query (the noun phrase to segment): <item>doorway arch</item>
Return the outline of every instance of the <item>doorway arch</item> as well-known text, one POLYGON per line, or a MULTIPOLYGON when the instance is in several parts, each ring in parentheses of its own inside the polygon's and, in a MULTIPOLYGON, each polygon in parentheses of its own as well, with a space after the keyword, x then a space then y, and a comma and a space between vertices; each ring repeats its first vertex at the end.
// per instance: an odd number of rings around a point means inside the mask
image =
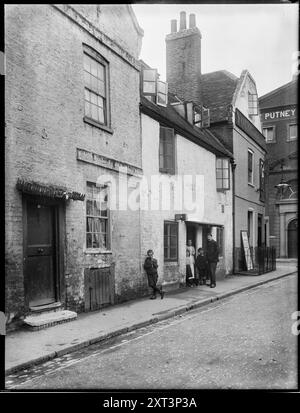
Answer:
POLYGON ((298 254, 298 219, 293 219, 293 220, 289 222, 288 227, 288 258, 297 258, 298 254))

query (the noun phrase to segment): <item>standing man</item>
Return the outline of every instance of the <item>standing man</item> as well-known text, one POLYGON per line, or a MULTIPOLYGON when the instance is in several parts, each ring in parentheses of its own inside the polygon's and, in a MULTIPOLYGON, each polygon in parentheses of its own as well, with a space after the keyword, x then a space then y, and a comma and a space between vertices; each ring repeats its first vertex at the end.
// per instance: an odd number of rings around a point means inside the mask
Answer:
POLYGON ((162 300, 165 294, 162 290, 162 288, 159 289, 157 286, 158 275, 157 271, 158 265, 157 260, 152 256, 154 255, 153 250, 152 251, 151 249, 147 251, 147 256, 145 260, 144 267, 145 270, 147 274, 148 280, 148 285, 152 290, 152 294, 149 299, 156 299, 156 293, 157 291, 160 295, 162 300))
POLYGON ((208 238, 207 249, 207 257, 209 270, 210 280, 210 287, 212 288, 216 287, 216 275, 215 275, 217 263, 219 260, 219 251, 217 243, 212 237, 212 236, 211 232, 207 237, 208 238))

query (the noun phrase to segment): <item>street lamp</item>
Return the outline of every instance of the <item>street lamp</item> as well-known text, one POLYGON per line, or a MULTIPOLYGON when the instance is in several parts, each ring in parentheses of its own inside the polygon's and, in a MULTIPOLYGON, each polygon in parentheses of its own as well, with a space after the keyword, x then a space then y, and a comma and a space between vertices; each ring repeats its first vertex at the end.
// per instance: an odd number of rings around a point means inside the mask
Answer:
POLYGON ((281 192, 281 198, 279 199, 282 199, 284 191, 289 188, 291 191, 291 186, 284 180, 283 167, 283 163, 281 163, 281 169, 282 173, 281 180, 279 184, 275 185, 275 188, 277 188, 278 192, 281 192))

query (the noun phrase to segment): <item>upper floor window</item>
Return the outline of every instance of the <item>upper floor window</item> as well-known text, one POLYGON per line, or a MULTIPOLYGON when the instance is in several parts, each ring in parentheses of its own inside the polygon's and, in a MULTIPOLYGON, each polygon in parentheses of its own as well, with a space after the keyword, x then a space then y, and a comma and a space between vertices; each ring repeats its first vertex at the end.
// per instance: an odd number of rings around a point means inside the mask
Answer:
POLYGON ((260 159, 259 166, 259 172, 260 184, 259 188, 260 196, 260 201, 264 202, 265 200, 265 170, 264 163, 263 159, 260 159))
POLYGON ((159 154, 159 168, 160 172, 168 173, 171 174, 175 174, 175 144, 174 129, 160 126, 159 154))
POLYGON ((88 182, 87 184, 86 199, 86 248, 100 249, 104 249, 106 250, 110 248, 109 231, 109 222, 108 199, 108 187, 104 185, 100 186, 96 186, 96 184, 88 182))
POLYGON ((90 48, 86 47, 84 51, 84 73, 85 95, 85 119, 91 120, 97 124, 101 125, 110 126, 109 100, 108 77, 108 64, 101 56, 90 48))
POLYGON ((199 107, 201 106, 194 105, 194 109, 193 107, 194 113, 194 125, 200 128, 207 127, 211 126, 210 125, 210 113, 209 109, 204 107, 204 106, 199 107))
POLYGON ((217 189, 220 190, 227 190, 230 188, 229 169, 229 160, 226 158, 217 158, 216 163, 216 175, 217 189))
POLYGON ((156 69, 143 69, 142 74, 142 90, 143 94, 156 104, 163 106, 167 106, 168 98, 168 84, 165 82, 159 80, 159 76, 156 69))
POLYGON ((294 140, 298 139, 297 138, 297 124, 289 124, 288 127, 288 139, 289 141, 294 140))
POLYGON ((258 97, 256 93, 252 93, 248 92, 248 106, 249 116, 259 115, 258 114, 258 97))
POLYGON ((275 136, 275 126, 272 126, 268 127, 264 127, 263 130, 263 134, 265 137, 267 143, 271 143, 276 141, 275 136))
POLYGON ((253 184, 253 173, 254 167, 253 169, 254 158, 254 154, 252 150, 250 149, 248 149, 248 184, 254 185, 253 184))

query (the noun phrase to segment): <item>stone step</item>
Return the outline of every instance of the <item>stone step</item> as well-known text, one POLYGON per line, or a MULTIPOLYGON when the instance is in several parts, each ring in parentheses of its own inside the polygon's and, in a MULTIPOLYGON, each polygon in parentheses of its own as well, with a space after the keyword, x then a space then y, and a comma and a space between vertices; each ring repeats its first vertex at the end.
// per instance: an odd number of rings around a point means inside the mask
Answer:
POLYGON ((66 310, 57 310, 55 311, 50 311, 44 312, 37 314, 30 314, 24 319, 24 323, 26 327, 33 331, 38 330, 49 327, 66 322, 68 322, 77 319, 77 313, 72 311, 66 310))

